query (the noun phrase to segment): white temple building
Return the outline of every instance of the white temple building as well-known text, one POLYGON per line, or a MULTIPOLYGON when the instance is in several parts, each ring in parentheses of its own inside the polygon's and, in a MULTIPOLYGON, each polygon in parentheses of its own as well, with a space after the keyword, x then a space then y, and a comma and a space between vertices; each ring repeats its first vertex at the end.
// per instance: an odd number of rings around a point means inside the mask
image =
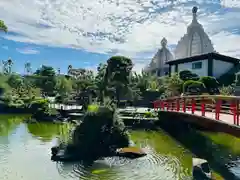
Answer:
POLYGON ((189 70, 201 76, 213 76, 219 78, 226 74, 230 74, 234 73, 240 69, 239 60, 235 58, 226 56, 220 54, 215 51, 212 43, 209 37, 204 30, 203 26, 198 22, 197 15, 197 7, 193 7, 192 12, 193 17, 190 25, 188 25, 186 34, 178 41, 176 48, 173 55, 167 47, 167 41, 164 37, 161 42, 162 47, 157 52, 151 61, 151 62, 143 71, 160 76, 169 75, 174 72, 179 72, 183 70, 189 70))

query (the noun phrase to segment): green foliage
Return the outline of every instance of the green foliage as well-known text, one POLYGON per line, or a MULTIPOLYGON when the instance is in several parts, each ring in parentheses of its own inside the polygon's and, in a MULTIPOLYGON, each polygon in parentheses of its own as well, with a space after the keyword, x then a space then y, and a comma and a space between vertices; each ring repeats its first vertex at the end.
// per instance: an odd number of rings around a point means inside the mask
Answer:
POLYGON ((99 105, 95 104, 90 104, 87 109, 87 112, 97 112, 99 109, 99 105))
POLYGON ((8 27, 5 25, 4 21, 0 20, 0 30, 5 31, 3 32, 7 32, 8 31, 8 27))
POLYGON ((49 108, 48 109, 49 105, 49 100, 45 99, 38 99, 33 101, 32 100, 30 107, 31 108, 35 111, 36 109, 36 111, 39 110, 46 110, 46 112, 49 108))
POLYGON ((37 120, 42 120, 46 117, 47 117, 51 115, 51 111, 49 105, 49 100, 45 99, 38 99, 33 101, 32 101, 29 108, 31 108, 31 109, 33 113, 33 118, 35 118, 37 120))
POLYGON ((129 82, 129 76, 131 72, 133 65, 131 59, 127 58, 123 56, 112 56, 107 62, 107 67, 106 74, 105 74, 108 81, 116 81, 120 82, 124 84, 128 84, 129 82))
POLYGON ((145 118, 149 118, 156 117, 156 114, 150 111, 148 111, 144 113, 144 116, 145 118))
POLYGON ((228 86, 223 86, 220 88, 219 89, 221 95, 230 96, 232 96, 234 93, 234 88, 230 85, 228 86))
POLYGON ((206 91, 205 89, 205 85, 201 82, 192 80, 189 80, 185 82, 184 81, 183 88, 185 94, 196 95, 200 95, 206 91))
POLYGON ((127 58, 123 56, 112 56, 107 62, 107 66, 104 78, 104 81, 106 85, 115 89, 115 96, 117 100, 117 105, 119 105, 120 101, 121 95, 126 94, 129 88, 127 87, 130 83, 130 77, 133 65, 131 59, 127 58))
MULTIPOLYGON (((28 75, 22 76, 12 72, 11 68, 14 62, 10 59, 3 62, 4 68, 3 67, 4 73, 0 75, 0 93, 4 102, 10 105, 25 107, 29 107, 32 101, 34 101, 45 96, 55 96, 56 102, 61 103, 76 102, 82 104, 85 108, 86 111, 90 103, 95 102, 99 104, 105 104, 105 99, 109 97, 111 106, 115 103, 118 107, 122 101, 131 104, 137 102, 153 100, 161 96, 165 97, 178 96, 183 92, 183 83, 192 80, 196 80, 200 79, 197 75, 188 70, 181 71, 179 74, 174 74, 170 76, 160 77, 143 72, 139 74, 132 72, 133 63, 129 58, 122 56, 114 56, 108 59, 107 64, 99 64, 96 75, 94 76, 93 72, 85 69, 77 69, 69 68, 69 75, 56 74, 56 73, 53 67, 45 66, 44 65, 31 75, 29 69, 28 75)), ((209 92, 216 94, 218 89, 218 83, 213 77, 203 77, 198 81, 203 82, 209 92)), ((201 83, 188 83, 188 89, 201 89, 201 83)), ((25 68, 30 66, 30 64, 25 64, 25 68)))
POLYGON ((180 79, 179 74, 175 73, 176 74, 172 74, 169 78, 169 76, 165 77, 163 80, 165 91, 165 96, 168 97, 174 96, 178 96, 180 95, 182 91, 183 81, 180 79))
POLYGON ((60 77, 57 79, 56 90, 60 95, 64 96, 72 91, 72 81, 70 80, 68 80, 64 77, 60 77))
POLYGON ((97 74, 95 78, 96 88, 98 92, 99 101, 102 102, 103 102, 104 97, 104 93, 105 94, 107 90, 106 83, 104 80, 107 67, 107 65, 105 64, 100 63, 97 69, 97 74))
POLYGON ((23 83, 23 79, 20 75, 16 74, 11 74, 9 77, 7 82, 11 88, 13 88, 18 89, 16 88, 22 87, 23 83))
POLYGON ((56 74, 55 70, 51 67, 47 66, 42 66, 41 68, 37 70, 34 74, 37 75, 36 80, 36 86, 42 89, 43 92, 48 96, 54 95, 56 84, 57 86, 57 81, 56 74))
POLYGON ((216 79, 216 78, 208 76, 204 76, 200 78, 200 82, 202 82, 205 86, 207 90, 208 93, 211 94, 217 94, 219 93, 219 89, 218 88, 219 84, 217 80, 216 79))
POLYGON ((193 73, 189 70, 182 70, 184 71, 180 71, 179 74, 180 79, 184 81, 192 80, 197 81, 199 80, 199 76, 197 74, 193 73))
POLYGON ((105 155, 109 153, 114 149, 123 147, 127 147, 129 144, 129 137, 123 122, 118 116, 115 110, 107 107, 92 105, 90 109, 94 106, 93 110, 88 111, 85 115, 83 121, 74 131, 72 139, 73 145, 79 149, 77 152, 80 152, 86 155, 90 155, 92 157, 98 156, 105 155))

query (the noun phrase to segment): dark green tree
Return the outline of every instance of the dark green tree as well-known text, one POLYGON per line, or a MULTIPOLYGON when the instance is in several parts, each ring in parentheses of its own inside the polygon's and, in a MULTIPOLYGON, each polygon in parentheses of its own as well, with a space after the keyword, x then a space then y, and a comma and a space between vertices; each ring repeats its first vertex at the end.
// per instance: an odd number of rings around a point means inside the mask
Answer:
POLYGON ((105 72, 106 74, 107 65, 105 64, 100 63, 97 69, 97 74, 95 78, 95 81, 98 93, 99 101, 102 102, 103 102, 104 96, 105 91, 106 93, 107 86, 106 88, 106 83, 104 82, 105 72))
POLYGON ((207 90, 208 93, 211 94, 219 94, 219 84, 217 80, 216 79, 216 78, 209 76, 204 76, 200 78, 200 82, 202 82, 205 86, 207 90))
POLYGON ((13 88, 17 89, 23 86, 23 79, 20 75, 16 74, 11 74, 8 79, 8 81, 7 81, 10 87, 13 88))
POLYGON ((184 81, 192 80, 196 81, 199 80, 199 76, 197 74, 193 73, 189 70, 182 70, 184 71, 180 71, 179 74, 180 79, 184 81))
POLYGON ((200 81, 188 80, 189 81, 185 81, 183 85, 183 89, 185 94, 192 95, 201 95, 201 94, 206 92, 206 88, 204 84, 201 82, 200 81))
POLYGON ((107 62, 107 67, 105 75, 105 83, 111 86, 115 89, 115 96, 117 101, 117 105, 119 105, 120 101, 120 98, 122 94, 122 92, 126 92, 126 89, 128 89, 128 85, 130 84, 130 75, 132 70, 133 64, 131 60, 131 59, 128 58, 123 56, 112 56, 107 62))
POLYGON ((44 66, 44 65, 34 73, 36 76, 36 85, 40 88, 41 88, 44 94, 50 96, 55 94, 55 88, 57 84, 56 72, 55 72, 54 68, 49 66, 44 66))
POLYGON ((102 156, 106 156, 114 152, 117 148, 128 147, 129 145, 129 137, 126 129, 122 120, 118 116, 114 108, 105 106, 90 105, 85 115, 82 123, 75 128, 72 139, 73 144, 76 148, 74 152, 78 155, 84 155, 84 157, 88 156, 89 157, 95 159, 102 156))

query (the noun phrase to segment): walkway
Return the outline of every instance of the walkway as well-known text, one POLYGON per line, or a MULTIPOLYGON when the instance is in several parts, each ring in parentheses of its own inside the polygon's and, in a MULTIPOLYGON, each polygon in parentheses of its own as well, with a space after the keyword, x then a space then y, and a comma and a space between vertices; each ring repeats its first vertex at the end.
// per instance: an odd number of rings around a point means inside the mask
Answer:
POLYGON ((240 102, 240 97, 232 96, 219 96, 204 95, 200 96, 191 96, 175 97, 167 99, 158 100, 154 102, 154 109, 171 112, 172 111, 190 114, 193 114, 197 116, 203 116, 207 118, 223 122, 231 125, 238 126, 240 127, 239 114, 240 116, 240 110, 239 106, 240 102))
MULTIPOLYGON (((232 114, 227 114, 221 113, 219 116, 219 120, 225 123, 227 123, 233 125, 234 125, 234 119, 232 114)), ((216 120, 215 115, 216 117, 215 112, 205 112, 205 117, 208 118, 215 120, 216 120)), ((194 115, 201 116, 202 116, 202 112, 200 111, 196 111, 195 110, 194 115)), ((189 111, 185 111, 187 112, 185 113, 192 114, 192 112, 188 110, 189 111)), ((180 111, 178 112, 182 112, 184 111, 180 111)))
POLYGON ((72 105, 58 104, 49 104, 49 107, 55 109, 61 109, 62 106, 63 110, 70 110, 77 109, 81 110, 82 108, 82 106, 80 105, 72 105))

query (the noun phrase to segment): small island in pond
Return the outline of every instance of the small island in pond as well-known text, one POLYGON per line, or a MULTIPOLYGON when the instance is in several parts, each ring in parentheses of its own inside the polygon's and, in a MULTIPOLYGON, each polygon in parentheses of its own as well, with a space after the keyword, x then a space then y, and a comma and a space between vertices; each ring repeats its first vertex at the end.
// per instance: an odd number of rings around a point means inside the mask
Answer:
POLYGON ((66 144, 59 144, 59 146, 52 148, 52 160, 57 161, 66 161, 89 160, 96 160, 101 157, 118 156, 132 158, 136 158, 141 157, 147 155, 142 149, 135 147, 131 147, 128 133, 123 122, 118 116, 114 108, 94 105, 90 105, 95 107, 88 111, 86 113, 81 124, 76 126, 72 134, 71 142, 66 144))

